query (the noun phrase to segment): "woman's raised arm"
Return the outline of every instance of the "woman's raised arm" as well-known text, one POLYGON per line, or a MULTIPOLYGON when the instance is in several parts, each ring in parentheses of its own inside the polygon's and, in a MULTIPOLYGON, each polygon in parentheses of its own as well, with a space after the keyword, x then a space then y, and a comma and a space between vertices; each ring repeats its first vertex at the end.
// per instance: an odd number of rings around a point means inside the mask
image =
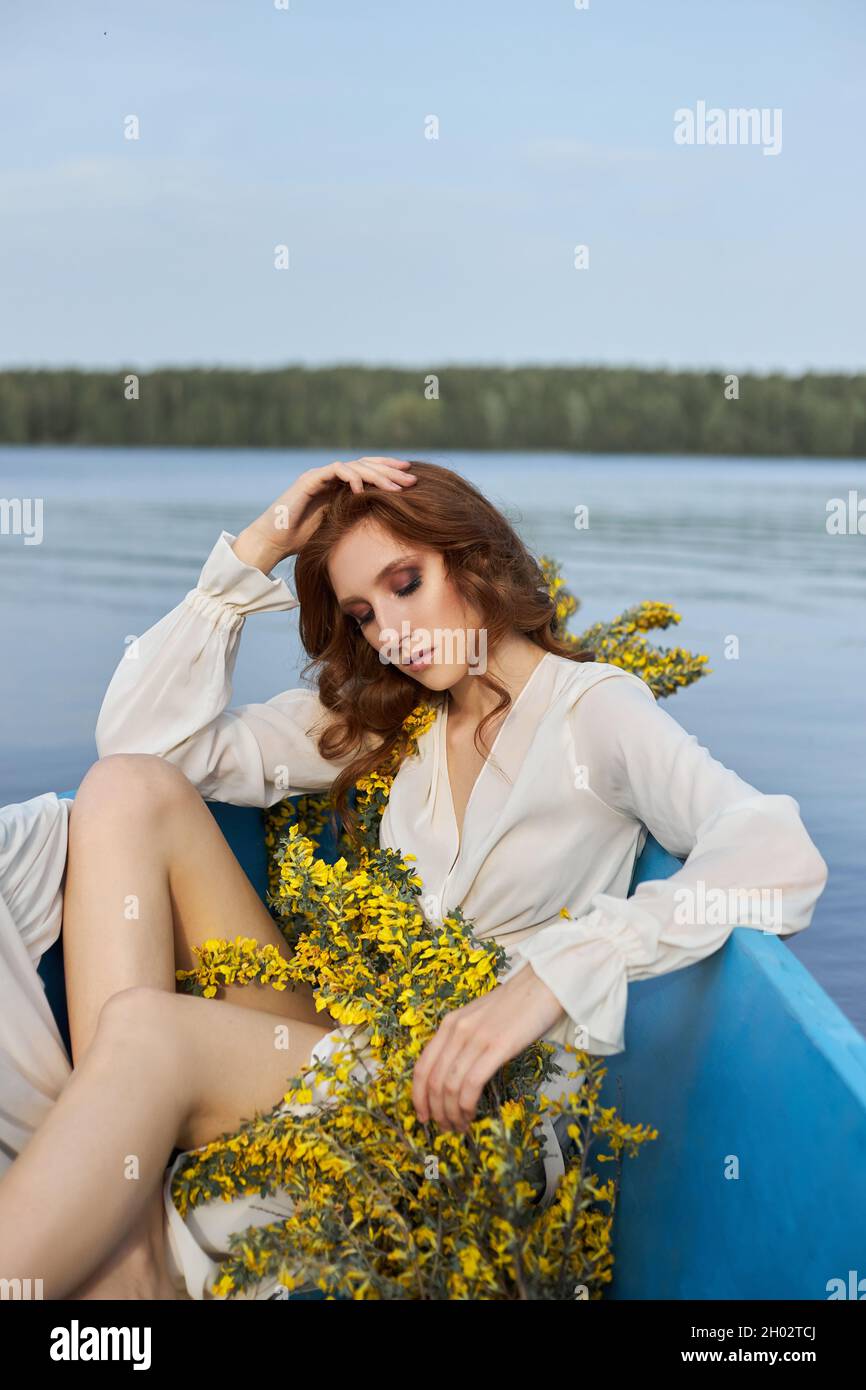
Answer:
POLYGON ((131 644, 117 668, 106 692, 95 730, 99 757, 117 753, 150 753, 178 765, 204 798, 265 808, 296 792, 325 790, 355 754, 351 751, 338 760, 324 760, 317 751, 317 740, 330 716, 315 691, 299 688, 284 692, 263 703, 228 708, 241 630, 248 613, 291 609, 299 603, 283 580, 269 577, 269 570, 282 559, 297 553, 318 525, 333 489, 347 484, 358 491, 367 483, 392 490, 415 480, 402 460, 364 459, 307 470, 265 513, 236 537, 223 530, 206 561, 197 584, 174 609, 131 644))
POLYGON ((284 692, 263 703, 227 709, 244 618, 250 613, 292 609, 298 602, 282 579, 270 579, 258 569, 239 559, 232 548, 234 536, 223 530, 206 561, 197 584, 176 607, 128 647, 107 689, 96 726, 96 742, 100 757, 115 753, 147 753, 161 756, 177 765, 206 799, 265 807, 299 791, 323 790, 333 782, 342 763, 322 760, 310 729, 327 714, 315 691, 300 688, 284 692))

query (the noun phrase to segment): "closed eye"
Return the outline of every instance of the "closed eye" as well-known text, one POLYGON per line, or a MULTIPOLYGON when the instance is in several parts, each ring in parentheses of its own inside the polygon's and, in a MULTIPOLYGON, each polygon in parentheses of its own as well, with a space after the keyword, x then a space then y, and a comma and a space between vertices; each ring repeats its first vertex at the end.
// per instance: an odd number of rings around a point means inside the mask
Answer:
MULTIPOLYGON (((414 592, 420 587, 422 582, 420 576, 416 576, 410 583, 403 588, 396 591, 399 597, 405 597, 414 592)), ((360 618, 356 618, 356 623, 360 630, 372 619, 373 615, 372 611, 360 618)))

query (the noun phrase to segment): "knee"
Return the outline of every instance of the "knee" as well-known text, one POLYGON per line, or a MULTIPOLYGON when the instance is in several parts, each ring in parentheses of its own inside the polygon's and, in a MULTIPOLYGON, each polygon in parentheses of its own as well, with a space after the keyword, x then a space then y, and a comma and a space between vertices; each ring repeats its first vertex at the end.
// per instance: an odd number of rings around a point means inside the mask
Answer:
POLYGON ((188 1044, 184 1039, 183 1021, 180 1010, 185 1000, 180 996, 151 986, 133 986, 111 995, 103 1004, 98 1017, 93 1041, 87 1055, 94 1054, 94 1063, 109 1071, 120 1064, 128 1074, 129 1067, 142 1086, 146 1084, 152 1096, 154 1087, 164 1103, 175 1107, 175 1120, 178 1127, 185 1124, 190 1113, 195 1076, 187 1061, 188 1044))
POLYGON ((167 991, 148 986, 133 986, 117 992, 107 998, 101 1007, 97 1022, 96 1039, 114 1048, 120 1044, 136 1046, 145 1054, 161 1054, 164 1049, 171 1053, 175 1032, 175 1014, 172 1007, 177 997, 167 991))
POLYGON ((137 818, 162 818, 166 812, 187 802, 198 794, 184 774, 174 765, 163 758, 149 754, 116 754, 105 755, 91 766, 79 786, 73 805, 73 817, 80 821, 84 815, 107 812, 113 816, 130 814, 137 818))

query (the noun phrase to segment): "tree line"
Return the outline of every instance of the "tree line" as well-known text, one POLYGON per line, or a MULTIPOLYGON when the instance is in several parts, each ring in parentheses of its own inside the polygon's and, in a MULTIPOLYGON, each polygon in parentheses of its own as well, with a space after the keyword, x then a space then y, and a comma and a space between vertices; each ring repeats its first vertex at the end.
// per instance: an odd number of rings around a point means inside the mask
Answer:
POLYGON ((271 447, 320 447, 350 451, 421 452, 439 449, 542 449, 597 453, 700 454, 764 456, 866 457, 866 375, 805 374, 801 376, 683 372, 629 368, 530 366, 516 368, 455 366, 426 369, 384 368, 344 365, 321 368, 293 366, 270 370, 187 368, 97 371, 68 369, 33 369, 0 371, 0 443, 32 444, 271 447))

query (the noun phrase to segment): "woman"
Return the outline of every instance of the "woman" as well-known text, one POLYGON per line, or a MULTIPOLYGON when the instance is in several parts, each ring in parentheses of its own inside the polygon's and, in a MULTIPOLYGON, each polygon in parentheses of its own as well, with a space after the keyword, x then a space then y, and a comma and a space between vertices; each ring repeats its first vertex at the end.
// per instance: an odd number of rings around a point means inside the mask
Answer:
POLYGON ((266 807, 295 792, 330 789, 350 829, 347 790, 395 745, 404 718, 424 695, 439 704, 438 716, 396 776, 381 825, 380 843, 416 854, 425 914, 434 923, 455 907, 509 951, 509 971, 489 994, 447 1015, 414 1066, 413 1097, 419 1119, 462 1132, 472 1120, 483 1086, 499 1067, 538 1038, 604 1055, 622 1051, 627 982, 689 965, 721 947, 735 924, 791 933, 807 927, 828 873, 791 796, 762 794, 717 761, 658 706, 646 683, 619 667, 575 654, 550 632, 553 611, 541 571, 504 517, 471 484, 445 468, 387 457, 309 470, 238 537, 221 533, 193 591, 131 647, 113 675, 96 727, 100 760, 83 781, 71 817, 63 932, 75 1072, 0 1185, 0 1275, 43 1277, 47 1296, 204 1297, 229 1233, 290 1210, 277 1197, 205 1204, 182 1223, 171 1204, 165 1166, 176 1146, 186 1153, 280 1102, 288 1078, 340 1041, 342 1032, 301 992, 284 996, 264 988, 229 989, 218 1003, 174 992, 174 969, 193 965, 192 946, 209 937, 243 935, 287 948, 221 837, 201 798, 266 807), (291 690, 263 703, 227 709, 240 632, 247 613, 297 606, 303 644, 320 668, 318 691, 291 690), (690 907, 710 894, 774 889, 782 908, 774 921, 708 923, 690 907), (625 895, 647 830, 687 863, 672 877, 625 895), (269 571, 295 553, 297 598, 269 571), (291 1021, 289 1052, 274 1048, 274 1014, 291 1021), (40 1208, 34 1195, 63 1189, 63 1202, 40 1208))

